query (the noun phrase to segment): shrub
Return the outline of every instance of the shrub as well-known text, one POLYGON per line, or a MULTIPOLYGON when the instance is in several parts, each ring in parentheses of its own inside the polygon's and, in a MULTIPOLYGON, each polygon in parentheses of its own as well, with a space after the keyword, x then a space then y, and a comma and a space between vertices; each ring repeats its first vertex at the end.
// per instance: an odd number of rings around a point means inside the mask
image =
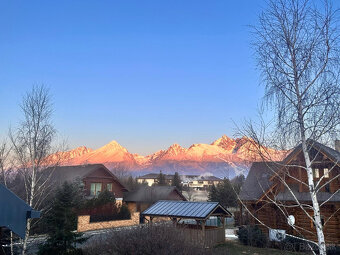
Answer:
POLYGON ((327 255, 339 255, 340 253, 340 246, 331 246, 327 247, 327 255))
POLYGON ((82 214, 89 214, 90 216, 90 222, 96 222, 109 221, 120 220, 131 219, 131 214, 127 206, 124 204, 120 207, 119 208, 116 204, 108 203, 108 204, 97 207, 90 209, 84 210, 83 209, 82 214))
POLYGON ((131 214, 126 204, 123 204, 120 208, 118 215, 120 219, 131 219, 131 214))
POLYGON ((200 254, 206 254, 205 250, 187 241, 187 240, 182 231, 170 225, 162 224, 161 225, 145 226, 138 227, 131 229, 126 229, 118 231, 113 231, 102 240, 97 239, 93 240, 89 240, 87 245, 82 249, 85 255, 89 254, 94 255, 105 254, 132 254, 136 255, 153 254, 162 254, 166 255, 185 254, 189 255, 200 254))
MULTIPOLYGON (((286 251, 303 252, 310 251, 310 247, 308 244, 308 242, 295 238, 288 236, 280 243, 281 249, 282 249, 286 251)), ((316 247, 313 248, 316 249, 316 247)), ((311 245, 313 246, 312 243, 311 245)))
POLYGON ((255 225, 247 225, 249 226, 244 226, 240 227, 237 233, 239 239, 242 244, 257 247, 266 247, 268 242, 266 235, 263 233, 259 227, 255 225))

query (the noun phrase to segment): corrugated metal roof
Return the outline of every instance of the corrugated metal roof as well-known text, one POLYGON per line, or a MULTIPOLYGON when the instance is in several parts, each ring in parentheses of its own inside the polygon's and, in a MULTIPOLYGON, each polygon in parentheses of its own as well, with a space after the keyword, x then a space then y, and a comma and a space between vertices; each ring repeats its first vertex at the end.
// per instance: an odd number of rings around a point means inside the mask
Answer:
POLYGON ((159 201, 142 213, 145 216, 165 216, 170 217, 193 218, 203 218, 201 219, 207 218, 209 214, 218 208, 222 209, 226 216, 231 214, 227 210, 222 207, 218 202, 200 202, 178 201, 159 201))

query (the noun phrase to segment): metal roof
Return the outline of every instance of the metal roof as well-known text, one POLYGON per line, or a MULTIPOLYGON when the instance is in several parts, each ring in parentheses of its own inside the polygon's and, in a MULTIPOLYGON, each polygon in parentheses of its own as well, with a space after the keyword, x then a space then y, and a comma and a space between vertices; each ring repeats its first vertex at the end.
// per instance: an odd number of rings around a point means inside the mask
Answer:
POLYGON ((22 238, 24 238, 25 234, 27 218, 40 218, 40 212, 34 210, 27 204, 21 199, 8 189, 0 183, 0 227, 6 227, 13 231, 16 234, 22 238))
POLYGON ((208 217, 213 213, 225 214, 223 215, 228 216, 232 214, 224 208, 217 202, 202 202, 180 201, 172 201, 166 200, 168 201, 159 201, 143 212, 142 215, 147 216, 163 216, 167 217, 190 218, 197 218, 204 219, 208 217))

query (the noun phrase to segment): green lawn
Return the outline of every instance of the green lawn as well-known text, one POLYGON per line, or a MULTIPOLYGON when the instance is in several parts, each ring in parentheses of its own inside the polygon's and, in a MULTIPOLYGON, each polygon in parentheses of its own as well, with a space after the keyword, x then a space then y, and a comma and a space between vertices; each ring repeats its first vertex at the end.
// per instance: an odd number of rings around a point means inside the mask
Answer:
POLYGON ((297 253, 285 251, 277 250, 279 249, 262 248, 258 248, 249 246, 245 246, 241 244, 236 241, 227 241, 225 244, 217 246, 214 250, 213 254, 225 254, 236 255, 240 254, 251 255, 284 255, 282 254, 289 255, 301 255, 306 253, 297 253))

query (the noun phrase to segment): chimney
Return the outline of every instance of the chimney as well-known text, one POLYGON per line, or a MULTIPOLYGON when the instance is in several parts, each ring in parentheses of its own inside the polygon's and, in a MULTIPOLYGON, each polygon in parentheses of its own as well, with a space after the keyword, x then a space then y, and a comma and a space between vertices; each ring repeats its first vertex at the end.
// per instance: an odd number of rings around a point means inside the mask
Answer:
POLYGON ((335 150, 339 152, 340 152, 340 140, 335 140, 335 150))

